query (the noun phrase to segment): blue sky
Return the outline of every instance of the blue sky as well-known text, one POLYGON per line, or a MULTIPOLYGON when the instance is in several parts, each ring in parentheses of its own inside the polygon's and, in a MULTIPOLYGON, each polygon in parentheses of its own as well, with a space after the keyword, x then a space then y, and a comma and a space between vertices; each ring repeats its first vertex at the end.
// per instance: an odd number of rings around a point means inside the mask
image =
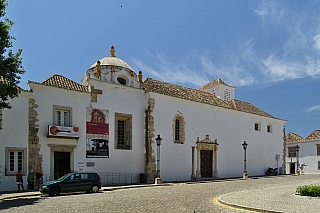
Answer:
POLYGON ((249 102, 276 117, 287 120, 286 133, 293 132, 305 138, 315 130, 320 129, 320 0, 300 1, 296 0, 268 1, 253 0, 241 1, 230 0, 226 1, 208 0, 197 1, 183 0, 165 1, 143 0, 136 1, 128 0, 94 0, 90 1, 84 0, 30 0, 26 1, 10 0, 6 11, 9 18, 15 22, 10 34, 15 37, 14 48, 22 48, 23 65, 26 71, 19 86, 28 90, 27 80, 41 82, 54 74, 60 74, 79 83, 87 69, 98 60, 109 55, 110 46, 115 45, 116 56, 124 60, 137 72, 141 70, 144 76, 197 89, 206 83, 219 78, 236 88, 235 95, 236 99, 249 102))

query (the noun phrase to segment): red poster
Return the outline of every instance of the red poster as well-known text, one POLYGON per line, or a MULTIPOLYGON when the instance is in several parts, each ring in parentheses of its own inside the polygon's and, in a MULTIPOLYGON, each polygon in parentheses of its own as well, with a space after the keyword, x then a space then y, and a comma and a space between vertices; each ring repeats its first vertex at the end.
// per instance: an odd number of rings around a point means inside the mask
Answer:
POLYGON ((89 134, 95 134, 108 135, 109 133, 109 124, 103 123, 90 122, 86 122, 86 133, 89 134))

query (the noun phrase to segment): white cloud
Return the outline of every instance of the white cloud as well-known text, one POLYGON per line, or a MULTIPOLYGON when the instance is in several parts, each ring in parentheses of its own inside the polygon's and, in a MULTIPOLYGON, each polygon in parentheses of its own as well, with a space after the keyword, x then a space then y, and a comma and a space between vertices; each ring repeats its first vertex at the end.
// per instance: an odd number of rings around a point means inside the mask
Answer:
POLYGON ((156 52, 149 54, 153 61, 149 63, 136 60, 134 62, 137 67, 142 70, 145 75, 164 81, 185 86, 192 85, 192 87, 198 88, 207 83, 217 78, 221 78, 227 83, 233 86, 241 86, 253 84, 276 82, 309 77, 316 78, 320 78, 320 33, 319 29, 320 23, 320 15, 316 12, 311 13, 300 8, 295 7, 282 2, 268 0, 263 2, 253 11, 262 21, 262 27, 259 27, 244 35, 235 33, 238 43, 233 44, 232 48, 227 48, 220 54, 220 58, 210 58, 209 54, 201 53, 190 49, 190 53, 178 61, 156 52))
POLYGON ((320 110, 320 105, 315 105, 317 106, 310 107, 308 110, 307 108, 307 112, 310 112, 320 110))
POLYGON ((275 25, 279 23, 285 14, 285 12, 284 8, 280 8, 282 7, 276 1, 272 1, 268 0, 269 1, 263 1, 258 7, 258 9, 253 9, 253 12, 262 19, 263 22, 267 22, 275 25))
POLYGON ((209 81, 206 76, 200 68, 195 69, 195 68, 192 69, 193 66, 184 62, 173 62, 167 59, 162 55, 157 53, 153 56, 154 58, 153 67, 149 66, 146 64, 138 60, 134 60, 133 62, 144 74, 146 76, 167 82, 181 85, 182 84, 188 85, 192 85, 198 89, 203 85, 209 81))
POLYGON ((313 37, 314 43, 314 47, 319 50, 320 50, 320 33, 318 34, 317 35, 313 37))
POLYGON ((234 62, 228 64, 223 67, 217 67, 207 56, 194 53, 192 55, 186 56, 183 62, 169 60, 165 56, 158 53, 154 53, 156 54, 150 56, 154 59, 152 67, 144 63, 139 60, 132 60, 136 67, 144 73, 144 76, 155 78, 163 81, 172 83, 180 85, 191 85, 197 89, 205 84, 218 78, 220 78, 224 81, 232 86, 240 86, 252 84, 255 81, 253 76, 240 67, 234 62))

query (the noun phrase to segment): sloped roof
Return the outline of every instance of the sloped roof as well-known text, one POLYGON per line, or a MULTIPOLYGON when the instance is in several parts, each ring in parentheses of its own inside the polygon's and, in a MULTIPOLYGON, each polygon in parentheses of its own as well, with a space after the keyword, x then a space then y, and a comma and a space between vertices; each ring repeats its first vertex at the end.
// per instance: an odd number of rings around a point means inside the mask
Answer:
POLYGON ((71 90, 83 92, 89 92, 88 87, 75 82, 61 75, 55 74, 51 77, 50 77, 42 82, 40 83, 29 81, 30 82, 43 85, 56 87, 71 90))
POLYGON ((227 84, 219 78, 217 78, 217 79, 210 82, 204 85, 200 88, 200 90, 204 90, 209 89, 215 86, 219 85, 223 85, 228 87, 235 88, 227 84))
POLYGON ((307 140, 313 140, 320 139, 320 130, 316 130, 310 134, 306 139, 307 140))
POLYGON ((143 88, 145 91, 157 93, 183 99, 202 103, 228 108, 228 106, 225 102, 213 95, 207 92, 181 86, 168 83, 149 78, 148 78, 142 83, 143 88))
POLYGON ((239 111, 245 112, 247 113, 254 114, 262 116, 272 118, 276 118, 267 113, 255 106, 250 103, 238 100, 232 99, 234 100, 232 100, 228 102, 228 106, 232 109, 239 111))
POLYGON ((187 100, 203 103, 235 110, 257 115, 276 119, 276 118, 267 113, 255 106, 249 103, 237 100, 233 100, 228 103, 225 102, 211 93, 203 91, 172 84, 148 78, 143 82, 143 88, 145 91, 157 93, 187 100))
POLYGON ((298 135, 294 133, 290 132, 290 133, 286 135, 286 143, 293 143, 305 141, 305 139, 298 135))

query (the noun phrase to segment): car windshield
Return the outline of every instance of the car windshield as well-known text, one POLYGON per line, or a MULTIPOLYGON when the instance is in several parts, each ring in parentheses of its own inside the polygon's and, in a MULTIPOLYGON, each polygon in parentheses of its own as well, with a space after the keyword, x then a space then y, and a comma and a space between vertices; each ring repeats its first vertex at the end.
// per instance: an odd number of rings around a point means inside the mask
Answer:
POLYGON ((63 180, 68 176, 71 174, 66 174, 64 175, 58 179, 56 180, 63 180))

